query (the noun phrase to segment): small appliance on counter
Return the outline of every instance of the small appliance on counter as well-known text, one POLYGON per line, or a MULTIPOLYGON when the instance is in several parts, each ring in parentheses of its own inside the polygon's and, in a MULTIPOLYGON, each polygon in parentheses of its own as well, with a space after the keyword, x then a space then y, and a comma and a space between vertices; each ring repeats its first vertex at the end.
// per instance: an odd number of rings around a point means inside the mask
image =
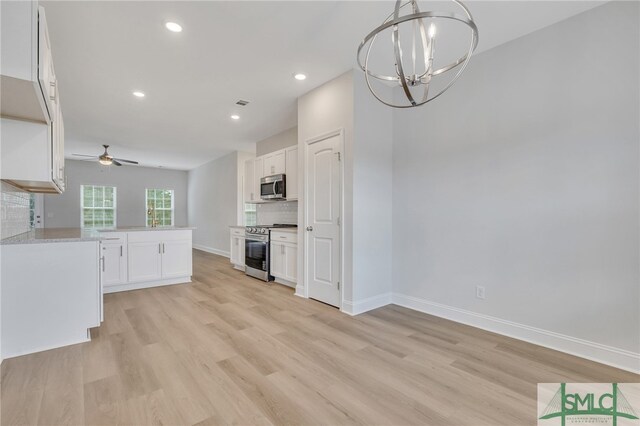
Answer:
POLYGON ((272 225, 265 225, 249 226, 245 227, 245 274, 260 279, 267 282, 275 279, 270 273, 270 255, 269 251, 270 243, 270 230, 276 228, 297 228, 296 224, 276 224, 272 225))
POLYGON ((286 199, 286 174, 279 174, 261 178, 260 183, 260 196, 262 200, 281 200, 286 199))

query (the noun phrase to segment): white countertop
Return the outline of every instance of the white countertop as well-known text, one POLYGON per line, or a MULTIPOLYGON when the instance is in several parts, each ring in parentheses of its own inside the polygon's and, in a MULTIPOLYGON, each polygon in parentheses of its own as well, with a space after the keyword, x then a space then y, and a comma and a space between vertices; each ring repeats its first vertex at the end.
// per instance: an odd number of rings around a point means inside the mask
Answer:
POLYGON ((151 231, 156 231, 189 230, 193 230, 197 228, 193 227, 167 226, 148 227, 144 226, 133 226, 129 227, 121 227, 100 229, 97 231, 101 233, 116 232, 128 232, 151 231))
POLYGON ((44 228, 34 229, 30 231, 0 240, 0 245, 23 244, 55 243, 68 242, 97 241, 108 240, 114 238, 109 238, 108 233, 115 232, 161 231, 184 230, 191 230, 196 229, 193 227, 117 227, 119 228, 99 229, 67 228, 44 228))
POLYGON ((99 241, 108 239, 110 238, 100 236, 97 231, 92 229, 70 228, 40 228, 0 240, 0 245, 21 244, 57 243, 64 242, 99 241))

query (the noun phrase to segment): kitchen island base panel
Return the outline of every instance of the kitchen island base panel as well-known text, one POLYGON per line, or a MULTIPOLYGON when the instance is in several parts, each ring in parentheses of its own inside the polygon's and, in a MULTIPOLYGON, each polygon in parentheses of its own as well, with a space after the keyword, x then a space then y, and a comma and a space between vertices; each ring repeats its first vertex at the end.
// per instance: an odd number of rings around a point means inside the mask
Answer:
POLYGON ((168 279, 150 282, 142 282, 109 286, 105 286, 103 290, 105 294, 143 289, 155 287, 182 284, 192 283, 191 277, 182 277, 178 278, 168 279))

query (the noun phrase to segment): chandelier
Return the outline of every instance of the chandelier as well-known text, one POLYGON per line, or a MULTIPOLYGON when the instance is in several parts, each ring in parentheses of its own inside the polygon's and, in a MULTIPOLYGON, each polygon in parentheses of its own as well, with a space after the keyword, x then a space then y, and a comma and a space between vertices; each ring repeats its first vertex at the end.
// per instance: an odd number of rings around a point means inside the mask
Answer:
POLYGON ((358 64, 365 73, 367 86, 376 99, 388 106, 396 108, 408 108, 420 106, 437 98, 456 82, 466 67, 478 43, 478 30, 469 10, 459 0, 450 0, 465 13, 447 12, 421 12, 416 0, 403 1, 396 0, 394 11, 383 23, 368 34, 358 47, 357 58, 358 64), (442 66, 436 67, 434 59, 438 26, 446 22, 457 22, 465 24, 470 30, 469 47, 463 55, 442 66), (394 63, 393 70, 386 73, 380 71, 374 72, 370 64, 370 56, 377 38, 384 30, 390 30, 393 49, 392 56, 394 63), (407 102, 397 102, 391 99, 386 100, 373 88, 372 79, 391 85, 400 85, 407 102), (401 42, 400 30, 401 24, 411 25, 409 36, 404 38, 404 42, 411 41, 410 61, 405 59, 401 42), (449 80, 443 79, 445 75, 452 76, 449 80), (431 86, 437 87, 430 93, 431 86), (436 82, 436 78, 445 80, 436 82))

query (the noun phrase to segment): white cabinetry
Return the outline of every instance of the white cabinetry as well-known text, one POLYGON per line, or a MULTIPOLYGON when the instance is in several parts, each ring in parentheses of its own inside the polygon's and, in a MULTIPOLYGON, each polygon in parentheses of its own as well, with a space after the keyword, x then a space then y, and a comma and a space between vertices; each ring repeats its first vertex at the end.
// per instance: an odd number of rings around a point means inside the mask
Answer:
POLYGON ((245 233, 244 228, 236 227, 232 227, 230 230, 230 261, 236 269, 243 270, 244 272, 245 266, 245 233))
POLYGON ((83 342, 90 340, 88 329, 99 326, 101 322, 102 310, 102 294, 99 277, 99 260, 100 254, 99 241, 79 241, 77 242, 60 242, 2 245, 2 264, 0 280, 2 284, 2 357, 7 358, 83 342))
POLYGON ((259 195, 256 191, 256 179, 254 178, 255 174, 255 159, 250 159, 245 162, 244 177, 243 185, 244 201, 249 202, 257 201, 259 199, 259 195))
POLYGON ((286 171, 285 163, 286 165, 286 154, 284 150, 279 150, 264 156, 263 175, 267 176, 279 174, 284 174, 286 171))
POLYGON ((44 9, 37 6, 37 2, 26 1, 16 2, 0 2, 0 39, 1 43, 0 56, 0 109, 2 131, 0 147, 2 151, 2 160, 0 178, 31 192, 58 193, 64 191, 64 128, 58 91, 44 9))
POLYGON ((270 254, 270 272, 276 279, 276 281, 287 285, 294 286, 297 280, 297 233, 293 232, 279 231, 271 231, 270 254))
POLYGON ((103 243, 103 264, 102 281, 106 293, 187 282, 191 282, 192 268, 192 230, 150 230, 132 231, 124 233, 103 232, 102 236, 106 238, 103 243))
POLYGON ((286 196, 287 200, 298 200, 298 150, 297 145, 286 149, 286 196))
POLYGON ((262 202, 260 195, 260 179, 264 177, 279 174, 286 174, 286 200, 298 200, 298 157, 297 146, 293 146, 288 148, 270 153, 245 162, 243 195, 244 193, 244 202, 251 203, 258 203, 262 202))
POLYGON ((123 284, 127 282, 127 255, 126 234, 122 233, 109 233, 109 240, 103 240, 101 244, 101 280, 103 287, 107 287, 115 285, 123 284))

